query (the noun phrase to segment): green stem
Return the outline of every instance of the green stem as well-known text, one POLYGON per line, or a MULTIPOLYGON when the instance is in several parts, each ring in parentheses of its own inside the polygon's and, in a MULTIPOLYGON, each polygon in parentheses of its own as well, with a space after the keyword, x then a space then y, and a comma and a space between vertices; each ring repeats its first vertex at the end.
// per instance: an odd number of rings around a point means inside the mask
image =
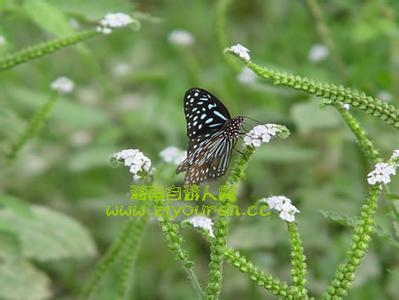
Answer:
POLYGON ((356 138, 360 148, 366 157, 371 163, 375 164, 381 161, 381 157, 379 152, 377 148, 375 147, 365 131, 356 120, 341 104, 335 105, 335 106, 356 138))
POLYGON ((326 23, 324 15, 317 1, 318 0, 306 0, 306 4, 315 22, 316 30, 320 38, 330 51, 333 62, 337 70, 342 78, 346 78, 344 64, 336 48, 326 23))
POLYGON ((197 293, 197 299, 204 299, 204 293, 196 276, 192 268, 193 262, 189 258, 188 252, 182 248, 183 239, 178 230, 178 225, 173 223, 168 220, 166 214, 160 222, 163 233, 168 244, 168 248, 174 253, 177 259, 181 261, 188 277, 190 280, 194 289, 197 293))
POLYGON ((146 227, 147 222, 136 222, 136 226, 132 230, 126 243, 125 250, 126 248, 127 253, 126 257, 124 261, 124 266, 121 273, 120 280, 120 288, 118 296, 118 299, 122 300, 125 299, 129 291, 131 284, 133 273, 134 268, 139 248, 140 248, 141 241, 144 231, 145 225, 146 227))
MULTIPOLYGON (((241 60, 247 64, 247 66, 262 78, 271 80, 273 84, 292 88, 296 90, 303 91, 311 95, 330 100, 332 104, 341 103, 346 103, 358 108, 375 117, 377 117, 389 124, 399 129, 399 110, 395 107, 375 98, 368 96, 364 93, 353 89, 326 83, 317 83, 305 77, 279 72, 266 67, 262 67, 250 61, 246 61, 241 58, 241 60)), ((232 53, 229 49, 228 52, 232 53)))
POLYGON ((331 282, 324 295, 323 294, 323 299, 341 299, 347 295, 352 283, 355 278, 355 273, 361 261, 365 254, 371 240, 371 235, 374 229, 375 215, 378 199, 381 193, 380 186, 377 185, 370 188, 369 194, 365 203, 362 207, 361 213, 356 225, 352 239, 350 248, 347 253, 345 262, 339 266, 334 278, 331 282))
POLYGON ((90 299, 91 297, 98 288, 100 282, 107 272, 115 262, 118 258, 125 246, 130 237, 133 239, 133 235, 141 234, 141 231, 135 230, 136 227, 144 228, 145 227, 137 224, 144 223, 144 224, 148 221, 148 217, 144 217, 138 220, 130 219, 123 228, 120 232, 118 236, 113 242, 99 262, 97 264, 94 271, 91 276, 87 284, 80 297, 82 299, 90 299))
MULTIPOLYGON (((215 28, 218 45, 221 50, 225 49, 228 45, 228 39, 226 35, 227 29, 226 21, 226 17, 227 11, 233 0, 219 0, 216 5, 215 22, 215 28)), ((236 72, 240 72, 242 68, 235 60, 228 56, 224 56, 228 66, 230 66, 232 70, 236 72)))
POLYGON ((248 274, 250 279, 258 285, 274 295, 284 299, 304 299, 303 296, 296 288, 288 286, 288 284, 272 277, 273 275, 267 274, 260 270, 251 262, 247 258, 243 256, 237 251, 233 249, 229 248, 225 248, 223 254, 227 262, 229 262, 232 266, 236 268, 243 273, 248 274))
POLYGON ((92 30, 83 31, 73 35, 67 37, 59 38, 30 47, 24 49, 0 59, 0 72, 14 67, 18 65, 29 61, 46 55, 54 52, 58 50, 78 43, 84 41, 101 34, 92 29, 92 30))
MULTIPOLYGON (((214 227, 215 237, 211 242, 211 250, 209 268, 207 291, 207 299, 218 299, 222 285, 223 261, 223 253, 227 243, 228 225, 228 218, 219 216, 214 222, 214 227)), ((250 156, 254 153, 255 149, 251 147, 247 147, 241 156, 237 159, 227 180, 227 185, 236 185, 245 174, 245 168, 249 160, 250 156)), ((231 203, 227 200, 226 200, 220 204, 227 205, 231 203)))
POLYGON ((15 142, 11 145, 9 151, 5 154, 7 162, 10 162, 15 159, 22 147, 27 143, 29 139, 31 139, 37 135, 43 127, 45 122, 48 118, 53 108, 55 103, 58 98, 58 96, 55 92, 48 100, 39 110, 29 122, 27 126, 24 131, 20 134, 15 142))
POLYGON ((306 276, 307 272, 306 259, 303 248, 301 239, 300 238, 297 226, 294 222, 287 223, 290 238, 291 250, 291 263, 292 267, 291 274, 293 282, 293 285, 296 289, 299 295, 301 295, 301 299, 307 299, 308 290, 305 288, 306 282, 306 276))

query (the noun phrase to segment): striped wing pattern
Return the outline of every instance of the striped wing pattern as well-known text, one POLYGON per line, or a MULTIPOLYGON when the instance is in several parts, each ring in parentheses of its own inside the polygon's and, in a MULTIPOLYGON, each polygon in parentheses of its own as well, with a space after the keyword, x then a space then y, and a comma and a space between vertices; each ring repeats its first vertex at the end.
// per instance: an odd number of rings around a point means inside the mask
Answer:
POLYGON ((240 125, 242 121, 242 117, 231 118, 227 109, 215 96, 203 89, 197 88, 192 88, 187 91, 184 97, 184 108, 187 126, 187 135, 189 139, 189 143, 187 153, 187 158, 177 167, 177 174, 186 170, 185 179, 185 184, 194 184, 199 183, 208 179, 214 179, 224 175, 228 168, 230 161, 233 147, 237 140, 240 125))

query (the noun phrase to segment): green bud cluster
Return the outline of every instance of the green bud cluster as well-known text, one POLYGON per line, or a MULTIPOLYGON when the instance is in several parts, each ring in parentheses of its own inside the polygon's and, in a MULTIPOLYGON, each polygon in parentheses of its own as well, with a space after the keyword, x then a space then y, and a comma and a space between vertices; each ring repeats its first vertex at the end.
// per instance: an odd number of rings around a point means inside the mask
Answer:
POLYGON ((293 281, 293 285, 297 288, 297 292, 301 295, 302 299, 306 299, 308 291, 305 287, 306 283, 307 266, 306 265, 306 257, 305 257, 301 239, 300 238, 297 226, 294 222, 287 223, 289 235, 290 235, 291 253, 291 266, 292 264, 291 276, 293 281))
POLYGON ((37 134, 41 129, 43 127, 44 123, 49 116, 56 101, 58 97, 55 93, 39 110, 29 122, 27 126, 23 132, 19 135, 14 143, 10 147, 8 151, 5 156, 6 156, 7 161, 11 161, 16 158, 20 150, 26 143, 30 139, 37 135, 37 134))
MULTIPOLYGON (((342 86, 328 83, 318 83, 308 78, 282 72, 276 71, 266 67, 262 67, 250 61, 246 61, 241 58, 247 65, 251 69, 261 77, 271 80, 274 85, 280 85, 303 91, 311 95, 330 100, 332 104, 339 103, 345 103, 364 111, 372 116, 377 117, 391 125, 399 129, 399 110, 395 107, 380 100, 367 95, 363 92, 342 86)), ((238 57, 239 57, 231 51, 226 51, 238 57)))
POLYGON ((83 31, 67 37, 59 38, 46 42, 35 45, 24 49, 0 59, 0 72, 14 67, 25 62, 41 57, 54 52, 58 50, 91 38, 100 34, 94 30, 83 31))
POLYGON ((168 248, 175 254, 176 258, 182 262, 185 268, 191 268, 194 263, 190 260, 189 260, 187 251, 182 248, 183 239, 181 235, 179 234, 178 229, 178 225, 171 222, 165 219, 160 221, 161 227, 168 244, 168 248))
MULTIPOLYGON (((98 289, 100 282, 105 275, 111 267, 117 260, 128 242, 130 240, 133 244, 133 241, 138 241, 141 235, 148 220, 148 217, 144 217, 146 218, 134 219, 129 220, 120 232, 116 239, 113 242, 99 262, 97 264, 94 271, 91 276, 86 287, 81 294, 81 299, 90 299, 94 292, 98 289)), ((136 242, 136 249, 131 251, 136 251, 139 249, 136 242)))
POLYGON ((274 278, 269 274, 267 274, 260 270, 239 253, 239 252, 232 249, 225 249, 224 254, 226 261, 239 270, 243 273, 248 274, 249 278, 259 286, 262 287, 271 293, 284 299, 306 299, 295 287, 291 287, 286 283, 274 278))
POLYGON ((370 189, 366 204, 363 205, 360 216, 356 224, 350 247, 346 255, 345 263, 339 265, 335 277, 332 281, 322 299, 341 299, 347 296, 348 292, 355 277, 355 272, 365 254, 371 239, 371 235, 374 229, 374 223, 375 213, 377 206, 377 201, 381 191, 378 186, 375 186, 370 189))

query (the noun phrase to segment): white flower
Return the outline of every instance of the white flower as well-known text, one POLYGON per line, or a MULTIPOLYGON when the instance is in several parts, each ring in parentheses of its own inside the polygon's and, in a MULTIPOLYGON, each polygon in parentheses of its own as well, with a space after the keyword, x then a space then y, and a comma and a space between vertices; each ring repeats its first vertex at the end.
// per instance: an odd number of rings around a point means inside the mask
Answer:
POLYGON ((287 204, 291 204, 291 200, 288 198, 284 196, 274 196, 267 198, 262 201, 263 202, 267 203, 270 208, 278 211, 282 210, 283 206, 287 204))
POLYGON ((173 146, 169 146, 161 151, 159 154, 163 161, 167 162, 168 163, 172 163, 176 165, 179 165, 186 157, 186 152, 177 148, 173 146))
POLYGON ((383 101, 388 102, 392 100, 392 95, 388 91, 382 90, 378 92, 377 97, 378 98, 383 101))
POLYGON ((368 175, 368 182, 370 185, 381 184, 387 184, 391 182, 391 180, 390 176, 396 174, 396 170, 394 165, 387 163, 377 163, 373 171, 371 171, 368 175))
POLYGON ((235 44, 226 50, 238 56, 243 59, 243 60, 248 61, 250 60, 250 56, 249 54, 250 50, 240 44, 235 44))
POLYGON ((286 222, 291 222, 295 221, 295 214, 299 212, 299 210, 292 204, 290 199, 284 196, 271 196, 273 197, 265 198, 261 199, 260 203, 261 202, 267 203, 270 209, 274 210, 278 212, 279 212, 279 217, 283 220, 288 221, 286 222))
POLYGON ((211 237, 215 237, 213 231, 213 221, 209 217, 199 216, 193 216, 188 219, 188 222, 194 227, 202 228, 203 229, 207 231, 211 237))
POLYGON ((249 67, 244 67, 244 68, 237 76, 237 80, 242 83, 245 84, 255 83, 257 77, 255 72, 248 68, 249 67))
POLYGON ((0 35, 0 46, 2 46, 6 44, 6 40, 4 36, 0 35))
POLYGON ((75 86, 73 81, 70 79, 66 77, 62 76, 53 81, 50 86, 51 88, 52 89, 62 94, 65 94, 70 93, 73 91, 74 87, 75 86))
POLYGON ((112 33, 112 29, 107 27, 105 27, 97 26, 96 30, 98 30, 96 31, 104 34, 107 35, 111 33, 112 33))
POLYGON ((171 31, 168 36, 168 39, 169 43, 176 45, 183 46, 190 46, 194 44, 195 40, 193 36, 190 32, 183 30, 177 29, 172 31, 171 31))
POLYGON ((345 103, 343 104, 342 105, 345 110, 350 110, 351 106, 350 104, 345 103))
POLYGON ((136 181, 142 178, 143 173, 152 174, 153 170, 151 163, 151 160, 147 157, 140 151, 136 149, 126 149, 114 154, 112 157, 119 161, 123 161, 125 166, 129 167, 129 172, 133 174, 133 180, 136 181))
POLYGON ((320 44, 317 44, 313 45, 309 52, 308 57, 309 61, 316 63, 321 61, 325 59, 329 56, 329 49, 324 45, 320 44))
POLYGON ((288 222, 294 222, 295 220, 295 213, 299 212, 299 210, 294 206, 292 206, 292 209, 288 210, 282 210, 279 215, 279 217, 283 220, 287 221, 288 222))
POLYGON ((123 13, 109 13, 105 15, 105 17, 101 20, 99 21, 100 25, 96 28, 97 32, 100 32, 104 34, 108 34, 111 33, 113 28, 117 28, 124 27, 132 23, 133 19, 128 15, 123 13))
POLYGON ((394 160, 399 158, 399 150, 394 150, 394 151, 391 157, 391 160, 394 160))
POLYGON ((252 130, 247 133, 244 138, 244 142, 247 146, 258 147, 263 143, 268 143, 273 136, 277 135, 280 131, 279 125, 273 124, 262 124, 264 125, 259 125, 255 126, 252 130))

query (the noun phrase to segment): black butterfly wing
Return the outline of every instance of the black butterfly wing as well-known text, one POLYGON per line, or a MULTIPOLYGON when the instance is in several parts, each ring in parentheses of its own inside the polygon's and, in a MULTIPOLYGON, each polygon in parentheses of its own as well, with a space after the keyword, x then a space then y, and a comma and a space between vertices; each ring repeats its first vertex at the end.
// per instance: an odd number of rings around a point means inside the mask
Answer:
POLYGON ((198 88, 191 88, 185 93, 184 100, 184 109, 187 126, 187 135, 189 138, 189 143, 187 153, 187 158, 177 167, 177 174, 186 170, 185 179, 185 184, 195 184, 205 180, 220 177, 226 173, 230 160, 235 140, 224 133, 226 123, 231 121, 231 117, 226 107, 213 95, 204 89, 198 88))
POLYGON ((190 140, 202 136, 201 141, 207 138, 222 128, 227 121, 231 119, 231 117, 227 109, 216 97, 206 90, 199 88, 191 88, 185 93, 184 100, 184 110, 186 121, 187 136, 188 136, 190 140))
POLYGON ((187 184, 195 184, 208 179, 213 179, 222 176, 226 173, 230 160, 234 143, 236 141, 223 137, 223 132, 218 132, 208 140, 204 141, 200 148, 197 148, 191 155, 187 157, 185 164, 186 169, 185 182, 187 184))

